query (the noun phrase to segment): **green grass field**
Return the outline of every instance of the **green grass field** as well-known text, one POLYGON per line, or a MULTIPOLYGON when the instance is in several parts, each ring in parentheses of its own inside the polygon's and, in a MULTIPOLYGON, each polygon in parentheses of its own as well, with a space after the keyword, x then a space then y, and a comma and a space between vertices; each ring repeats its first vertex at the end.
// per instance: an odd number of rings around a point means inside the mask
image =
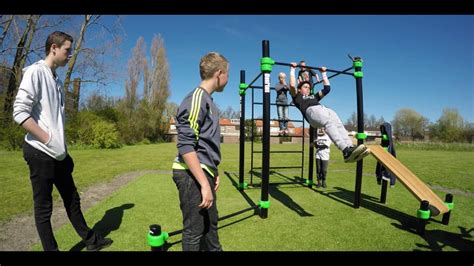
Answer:
MULTIPOLYGON (((270 187, 270 206, 267 219, 261 219, 252 209, 260 200, 259 178, 254 176, 255 187, 240 192, 233 186, 238 181, 239 153, 237 144, 222 144, 221 184, 217 202, 220 217, 219 226, 219 235, 224 250, 231 251, 452 251, 474 251, 473 231, 474 213, 472 206, 474 195, 473 163, 474 151, 421 150, 413 147, 402 147, 398 150, 398 158, 422 180, 429 185, 438 188, 432 190, 443 199, 446 193, 454 193, 455 206, 448 226, 441 224, 441 216, 434 217, 430 220, 423 237, 415 233, 416 223, 415 216, 420 204, 401 183, 389 189, 386 204, 379 204, 380 187, 375 180, 375 160, 371 157, 364 161, 361 208, 354 209, 352 203, 354 197, 355 175, 355 164, 345 164, 339 151, 333 145, 328 172, 328 189, 309 188, 293 182, 300 179, 300 170, 272 171, 270 183, 281 183, 270 187)), ((109 251, 149 251, 146 239, 149 224, 157 223, 171 235, 168 241, 170 251, 180 251, 182 222, 177 190, 169 174, 147 174, 131 182, 85 212, 86 219, 90 226, 115 240, 109 251)), ((119 174, 131 171, 152 169, 169 170, 176 151, 175 144, 162 144, 133 146, 115 150, 72 150, 71 154, 75 161, 75 180, 79 191, 98 182, 106 182, 119 174)), ((28 171, 20 153, 0 151, 0 174, 2 199, 0 218, 5 221, 17 214, 32 211, 32 202, 28 171)), ((80 250, 83 246, 69 223, 54 232, 61 250, 80 250)), ((271 165, 292 166, 301 164, 301 154, 271 154, 271 165)), ((272 145, 273 150, 298 150, 300 145, 272 145)), ((245 170, 249 172, 250 156, 248 143, 245 170)), ((262 157, 256 154, 254 164, 260 166, 262 157)), ((31 249, 42 250, 38 243, 31 249)))

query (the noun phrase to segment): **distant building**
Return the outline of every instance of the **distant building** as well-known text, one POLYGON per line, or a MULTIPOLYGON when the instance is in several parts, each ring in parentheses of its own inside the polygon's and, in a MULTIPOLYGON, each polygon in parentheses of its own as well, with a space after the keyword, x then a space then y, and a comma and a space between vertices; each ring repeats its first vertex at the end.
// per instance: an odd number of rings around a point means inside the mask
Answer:
MULTIPOLYGON (((240 127, 240 119, 234 119, 220 118, 219 122, 221 130, 221 143, 239 143, 240 127)), ((177 135, 176 122, 173 116, 170 120, 170 126, 167 134, 167 140, 171 142, 177 142, 177 135)))
MULTIPOLYGON (((221 118, 219 121, 221 129, 221 143, 239 143, 240 129, 240 119, 233 119, 221 118)), ((305 143, 309 143, 309 128, 304 128, 304 132, 302 127, 295 127, 293 123, 289 121, 288 126, 289 136, 284 143, 301 143, 304 139, 300 136, 304 136, 305 143), (294 138, 290 138, 293 136, 298 136, 294 138)), ((368 135, 365 141, 369 142, 373 142, 375 141, 380 142, 381 133, 379 128, 374 128, 366 128, 364 132, 368 135)), ((174 118, 171 118, 170 123, 170 127, 167 135, 168 137, 168 141, 175 142, 177 141, 177 137, 176 124, 174 118)), ((270 123, 270 136, 278 136, 279 130, 279 121, 271 120, 270 123)), ((351 126, 345 126, 354 143, 356 143, 355 135, 357 134, 357 127, 351 126)), ((255 120, 256 127, 256 131, 259 136, 261 136, 263 131, 263 120, 255 120)), ((270 143, 281 143, 279 138, 271 137, 270 139, 270 143)))

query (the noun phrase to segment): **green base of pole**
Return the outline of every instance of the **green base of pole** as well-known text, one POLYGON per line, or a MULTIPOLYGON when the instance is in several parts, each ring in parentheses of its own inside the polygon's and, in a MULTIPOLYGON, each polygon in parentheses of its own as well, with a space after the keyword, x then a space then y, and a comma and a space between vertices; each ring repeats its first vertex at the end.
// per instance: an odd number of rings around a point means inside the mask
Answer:
POLYGON ((166 232, 162 231, 162 233, 158 236, 154 236, 150 234, 147 235, 148 244, 152 247, 159 247, 163 246, 166 241, 169 237, 169 234, 166 232))
POLYGON ((259 205, 258 203, 259 208, 266 209, 268 209, 270 206, 270 201, 259 201, 259 205))
POLYGON ((430 217, 430 210, 426 210, 426 211, 419 209, 417 212, 417 218, 424 219, 424 220, 428 220, 430 217))
POLYGON ((239 189, 247 189, 248 187, 248 183, 244 182, 243 183, 239 183, 238 186, 239 189))

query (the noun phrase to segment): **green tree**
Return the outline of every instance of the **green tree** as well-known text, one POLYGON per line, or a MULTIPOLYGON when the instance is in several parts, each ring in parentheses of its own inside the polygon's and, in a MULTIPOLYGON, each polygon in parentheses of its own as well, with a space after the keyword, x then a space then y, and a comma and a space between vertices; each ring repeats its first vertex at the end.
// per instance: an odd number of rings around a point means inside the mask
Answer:
POLYGON ((469 124, 465 122, 463 118, 459 113, 457 109, 445 108, 441 116, 436 123, 430 126, 430 133, 432 138, 444 142, 462 142, 466 141, 466 132, 469 132, 469 124))
POLYGON ((412 140, 424 138, 425 131, 428 126, 428 119, 424 117, 420 114, 414 110, 409 108, 405 108, 397 111, 394 119, 392 123, 394 134, 400 137, 408 137, 412 139, 412 140))

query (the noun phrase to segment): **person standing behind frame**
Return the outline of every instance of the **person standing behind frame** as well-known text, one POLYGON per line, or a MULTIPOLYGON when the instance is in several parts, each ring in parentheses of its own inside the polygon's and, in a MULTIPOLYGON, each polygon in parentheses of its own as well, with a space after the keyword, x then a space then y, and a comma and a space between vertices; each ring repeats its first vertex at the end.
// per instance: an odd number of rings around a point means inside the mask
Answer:
POLYGON ((280 128, 279 135, 288 135, 289 131, 288 130, 288 103, 287 92, 290 90, 286 82, 286 73, 280 72, 278 76, 279 82, 275 86, 275 90, 277 95, 276 100, 277 111, 280 128))
POLYGON ((326 181, 327 172, 330 156, 330 146, 332 142, 329 137, 325 132, 324 128, 319 128, 318 130, 316 144, 316 163, 317 179, 317 183, 316 187, 320 187, 327 188, 326 181))

